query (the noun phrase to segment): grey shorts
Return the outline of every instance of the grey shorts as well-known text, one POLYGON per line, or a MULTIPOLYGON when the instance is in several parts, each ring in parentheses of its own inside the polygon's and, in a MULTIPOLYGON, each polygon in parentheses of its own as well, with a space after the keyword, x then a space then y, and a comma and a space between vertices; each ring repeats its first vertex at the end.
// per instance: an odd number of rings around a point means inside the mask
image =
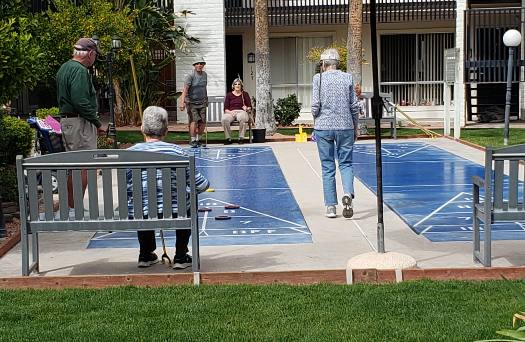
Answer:
POLYGON ((62 131, 62 138, 66 151, 97 149, 97 129, 95 125, 83 118, 79 117, 74 117, 72 118, 62 118, 60 122, 62 131))
POLYGON ((199 105, 188 103, 187 106, 187 112, 190 124, 192 122, 206 122, 206 119, 207 105, 203 104, 199 105))

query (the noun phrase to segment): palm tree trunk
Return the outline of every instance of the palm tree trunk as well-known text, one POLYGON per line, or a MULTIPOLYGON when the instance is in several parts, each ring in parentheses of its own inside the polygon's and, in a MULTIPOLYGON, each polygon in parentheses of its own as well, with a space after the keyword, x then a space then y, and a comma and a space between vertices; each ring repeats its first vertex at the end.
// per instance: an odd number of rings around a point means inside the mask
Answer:
POLYGON ((129 117, 124 117, 123 109, 122 92, 118 78, 113 78, 113 86, 115 97, 115 105, 114 109, 115 117, 115 125, 117 126, 121 126, 129 124, 129 117))
POLYGON ((347 47, 347 71, 351 73, 354 77, 354 82, 360 84, 362 81, 362 0, 351 0, 349 3, 349 17, 348 24, 347 47))
POLYGON ((275 134, 276 128, 275 119, 273 111, 273 102, 271 96, 271 80, 269 50, 268 8, 267 7, 267 0, 255 0, 255 42, 256 64, 256 115, 255 122, 256 128, 266 128, 266 134, 271 135, 275 134))

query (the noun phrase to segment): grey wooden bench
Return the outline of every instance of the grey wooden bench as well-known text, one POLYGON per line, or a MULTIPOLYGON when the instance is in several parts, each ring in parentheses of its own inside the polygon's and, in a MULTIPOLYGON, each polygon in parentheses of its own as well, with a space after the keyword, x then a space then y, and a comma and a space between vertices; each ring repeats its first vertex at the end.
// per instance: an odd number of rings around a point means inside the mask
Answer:
POLYGON ((119 150, 87 150, 52 154, 24 159, 18 155, 16 161, 19 195, 22 255, 22 274, 26 276, 40 268, 38 234, 42 232, 79 231, 128 231, 166 229, 191 229, 194 280, 198 283, 200 269, 196 186, 195 181, 195 156, 180 156, 151 152, 119 150), (158 215, 156 210, 149 210, 149 216, 144 218, 142 206, 142 187, 141 172, 147 172, 147 200, 149 208, 157 208, 157 171, 162 175, 161 183, 163 204, 162 213, 158 215), (57 174, 59 211, 54 212, 51 177, 52 172, 57 174), (132 218, 128 211, 127 172, 131 172, 133 204, 134 213, 132 218), (88 184, 86 191, 88 205, 85 208, 82 193, 81 170, 87 170, 88 184), (68 174, 72 174, 74 209, 69 209, 67 185, 68 174), (171 183, 176 180, 177 193, 178 205, 176 212, 172 212, 172 196, 171 183), (42 194, 38 193, 37 171, 42 173, 42 194), (30 246, 31 237, 32 263, 29 262, 30 246), (189 209, 186 200, 189 196, 189 209), (99 197, 99 190, 103 195, 99 197))
MULTIPOLYGON (((221 124, 222 116, 224 113, 224 102, 225 96, 208 96, 207 122, 213 124, 221 124)), ((254 119, 252 115, 249 112, 250 119, 248 123, 249 142, 252 143, 252 127, 254 119)), ((239 125, 239 123, 236 119, 231 125, 239 125)))
POLYGON ((485 172, 484 179, 477 176, 472 177, 473 185, 473 251, 474 261, 479 261, 486 267, 491 267, 491 249, 492 233, 491 224, 497 221, 525 221, 525 196, 523 183, 519 183, 519 166, 525 159, 525 144, 496 149, 487 146, 485 156, 485 172), (484 239, 481 239, 480 221, 484 223, 484 239), (484 200, 480 201, 480 189, 484 190, 484 200), (505 175, 505 169, 508 169, 508 176, 505 175))
MULTIPOLYGON (((386 122, 390 124, 391 136, 395 140, 397 137, 397 119, 396 110, 395 106, 391 106, 388 101, 391 101, 391 94, 387 93, 379 93, 384 103, 383 108, 381 122, 386 122)), ((364 123, 368 126, 370 124, 374 125, 375 123, 372 112, 371 100, 373 96, 373 92, 362 92, 361 97, 365 100, 365 104, 364 117, 359 117, 359 122, 364 123)))

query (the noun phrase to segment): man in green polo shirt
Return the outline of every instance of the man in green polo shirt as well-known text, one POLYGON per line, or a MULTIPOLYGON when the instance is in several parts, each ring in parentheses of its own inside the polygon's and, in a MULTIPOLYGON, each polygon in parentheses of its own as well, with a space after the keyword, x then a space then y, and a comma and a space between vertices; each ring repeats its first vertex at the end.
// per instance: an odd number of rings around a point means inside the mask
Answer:
MULTIPOLYGON (((73 58, 62 65, 57 74, 57 97, 61 120, 62 137, 66 151, 97 149, 97 136, 101 126, 97 111, 97 99, 91 76, 88 70, 94 63, 97 56, 100 52, 96 43, 92 38, 80 38, 74 46, 73 58)), ((68 181, 68 200, 70 208, 74 206, 71 182, 71 177, 68 181)), ((82 175, 83 190, 84 192, 87 184, 87 171, 83 170, 82 175)))

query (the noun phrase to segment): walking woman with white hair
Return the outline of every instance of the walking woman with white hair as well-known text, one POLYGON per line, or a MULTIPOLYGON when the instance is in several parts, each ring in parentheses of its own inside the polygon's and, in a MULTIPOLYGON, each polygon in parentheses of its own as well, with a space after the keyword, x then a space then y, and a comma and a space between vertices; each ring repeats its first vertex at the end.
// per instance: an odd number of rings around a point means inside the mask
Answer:
POLYGON ((330 218, 337 218, 336 205, 338 204, 335 178, 336 166, 335 158, 337 156, 344 194, 342 198, 343 216, 350 219, 353 215, 354 175, 352 161, 354 143, 357 135, 359 107, 351 74, 337 70, 339 55, 336 49, 327 49, 321 55, 321 72, 313 76, 312 114, 315 120, 314 128, 320 160, 321 160, 324 201, 326 208, 326 216, 330 218))

